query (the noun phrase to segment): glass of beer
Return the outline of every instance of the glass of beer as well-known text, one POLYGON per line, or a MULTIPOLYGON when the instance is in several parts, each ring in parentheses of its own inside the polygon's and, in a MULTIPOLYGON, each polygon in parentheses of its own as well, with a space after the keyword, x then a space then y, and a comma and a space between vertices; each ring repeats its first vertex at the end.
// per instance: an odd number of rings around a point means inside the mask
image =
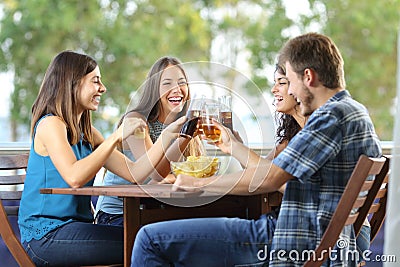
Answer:
POLYGON ((195 132, 196 132, 197 126, 199 119, 199 117, 194 117, 187 120, 182 127, 180 131, 180 136, 183 137, 187 138, 191 138, 193 137, 195 132))
POLYGON ((220 121, 224 126, 228 128, 233 132, 232 113, 232 97, 229 95, 224 95, 220 97, 219 96, 220 110, 220 121))
POLYGON ((219 104, 215 103, 208 103, 204 104, 203 109, 201 121, 201 127, 203 131, 203 135, 205 136, 208 141, 215 142, 219 141, 221 133, 221 131, 214 125, 212 120, 214 119, 218 121, 219 121, 219 104))
POLYGON ((187 120, 182 127, 180 131, 180 136, 183 137, 187 138, 191 138, 193 137, 195 132, 196 132, 198 122, 200 118, 202 110, 201 111, 202 105, 202 101, 204 100, 195 99, 191 99, 193 100, 189 100, 190 104, 186 114, 187 120))

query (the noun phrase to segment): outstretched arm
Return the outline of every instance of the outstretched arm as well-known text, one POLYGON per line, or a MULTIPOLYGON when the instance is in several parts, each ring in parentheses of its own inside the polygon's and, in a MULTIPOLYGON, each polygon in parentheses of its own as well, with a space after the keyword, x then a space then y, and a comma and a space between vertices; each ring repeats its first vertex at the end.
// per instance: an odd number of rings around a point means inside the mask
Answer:
POLYGON ((174 185, 174 190, 186 190, 191 191, 196 190, 200 190, 222 194, 250 195, 277 191, 289 180, 294 177, 282 169, 273 164, 268 160, 262 160, 258 166, 247 168, 241 171, 229 174, 219 175, 201 179, 185 175, 178 175, 177 179, 174 185))
MULTIPOLYGON (((164 156, 165 152, 169 147, 172 141, 173 140, 178 137, 179 130, 187 117, 183 117, 170 124, 167 128, 163 130, 160 136, 154 144, 141 156, 134 162, 123 156, 124 166, 121 166, 120 152, 116 151, 107 163, 105 167, 114 173, 134 183, 143 183, 154 170, 154 168, 164 156)), ((131 151, 136 148, 131 145, 135 143, 135 135, 131 135, 126 138, 127 143, 131 150, 131 151)))
POLYGON ((228 193, 235 194, 242 194, 246 195, 277 191, 284 191, 286 182, 294 177, 272 163, 272 159, 278 155, 287 145, 287 143, 278 144, 276 148, 265 158, 263 158, 237 140, 230 130, 214 120, 214 124, 221 130, 221 138, 216 144, 222 151, 235 157, 243 166, 244 170, 239 172, 206 178, 200 179, 184 175, 179 175, 174 185, 174 189, 195 190, 202 190, 214 192, 222 194, 228 193))
MULTIPOLYGON (((177 161, 182 154, 182 152, 186 147, 190 140, 183 138, 178 138, 172 142, 172 143, 165 154, 160 161, 156 162, 154 166, 152 171, 149 176, 154 182, 158 182, 164 179, 170 172, 170 160, 177 161)), ((149 129, 148 127, 141 138, 130 138, 126 141, 123 142, 123 149, 128 150, 132 153, 135 159, 138 159, 144 155, 146 155, 150 149, 154 146, 154 144, 150 136, 149 129)), ((125 118, 132 117, 140 118, 145 119, 140 113, 132 112, 125 118)))
POLYGON ((243 168, 249 168, 253 166, 257 166, 262 158, 251 149, 243 144, 242 141, 237 138, 229 129, 225 127, 217 121, 214 120, 213 123, 219 128, 221 132, 221 136, 218 142, 215 143, 221 150, 223 152, 231 155, 239 161, 243 168))
MULTIPOLYGON (((117 130, 106 139, 92 126, 92 130, 96 149, 89 155, 82 159, 78 160, 75 155, 68 140, 67 128, 63 121, 58 116, 50 116, 45 118, 38 124, 34 141, 34 148, 37 153, 41 155, 50 157, 57 170, 66 182, 72 187, 81 187, 91 180, 102 167, 108 162, 110 158, 115 158, 115 147, 122 139, 122 129, 117 130)), ((139 119, 132 119, 126 123, 125 133, 129 135, 137 128, 144 127, 145 123, 139 119)))

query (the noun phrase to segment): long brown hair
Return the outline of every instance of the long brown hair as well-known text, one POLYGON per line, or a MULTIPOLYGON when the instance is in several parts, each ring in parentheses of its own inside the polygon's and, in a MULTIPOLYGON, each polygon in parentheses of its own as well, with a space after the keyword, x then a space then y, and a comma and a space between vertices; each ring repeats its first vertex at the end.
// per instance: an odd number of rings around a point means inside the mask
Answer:
MULTIPOLYGON (((131 109, 125 113, 119 121, 119 126, 123 120, 126 115, 132 112, 136 112, 141 114, 146 118, 148 122, 155 122, 158 118, 160 114, 161 107, 160 92, 160 83, 162 74, 165 68, 171 65, 178 67, 181 70, 187 82, 187 76, 183 68, 182 68, 180 60, 174 57, 168 56, 164 56, 157 60, 153 65, 150 70, 148 74, 145 82, 140 89, 142 93, 141 94, 140 99, 136 106, 131 109)), ((181 112, 177 114, 176 119, 185 115, 187 108, 187 102, 186 102, 181 112)), ((190 90, 188 90, 188 99, 190 99, 190 90)))
MULTIPOLYGON (((149 122, 154 122, 158 120, 160 114, 161 106, 160 86, 162 73, 170 64, 179 68, 184 76, 186 81, 189 81, 186 73, 182 66, 182 62, 178 58, 170 56, 165 56, 158 59, 151 68, 144 83, 141 88, 141 95, 137 104, 126 112, 121 118, 117 126, 121 125, 124 119, 129 113, 136 112, 140 114, 149 122)), ((205 150, 198 136, 190 141, 184 153, 186 155, 200 155, 205 154, 205 150)), ((177 114, 175 120, 185 115, 188 108, 188 101, 186 101, 182 110, 182 111, 177 114)), ((190 89, 188 83, 188 94, 187 99, 190 100, 190 89)))
POLYGON ((45 115, 50 113, 62 119, 66 126, 70 144, 76 144, 81 138, 81 134, 83 134, 83 139, 88 142, 93 146, 94 142, 91 130, 91 115, 89 110, 84 111, 79 121, 77 111, 77 98, 79 86, 83 77, 94 70, 97 66, 97 62, 92 58, 86 55, 67 50, 60 53, 52 60, 46 72, 37 97, 32 107, 31 134, 33 137, 34 128, 38 120, 45 115))

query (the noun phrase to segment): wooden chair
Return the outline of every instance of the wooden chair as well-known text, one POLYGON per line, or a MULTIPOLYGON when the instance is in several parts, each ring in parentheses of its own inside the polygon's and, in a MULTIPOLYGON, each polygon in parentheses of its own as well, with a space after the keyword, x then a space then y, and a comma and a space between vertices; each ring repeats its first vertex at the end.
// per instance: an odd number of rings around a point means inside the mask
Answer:
POLYGON ((361 155, 349 180, 342 196, 327 228, 322 238, 320 243, 315 250, 315 257, 313 257, 306 262, 304 266, 307 267, 321 266, 327 259, 330 253, 326 253, 329 249, 334 247, 344 226, 354 224, 356 233, 358 233, 381 187, 381 185, 387 175, 389 163, 385 157, 379 158, 370 158, 364 155, 361 155), (375 180, 366 180, 369 175, 375 175, 375 180), (364 191, 368 191, 368 194, 364 196, 360 196, 360 192, 364 191), (358 210, 353 213, 354 210, 358 210))
POLYGON ((371 228, 370 241, 372 243, 379 232, 384 222, 386 214, 387 195, 389 182, 388 181, 388 177, 387 175, 384 181, 384 185, 378 193, 376 197, 380 200, 372 206, 369 212, 369 214, 373 213, 372 214, 370 221, 371 228))
POLYGON ((16 261, 21 266, 33 267, 35 266, 31 259, 27 254, 21 244, 10 223, 8 216, 18 216, 19 202, 21 198, 23 187, 22 189, 25 179, 25 172, 28 160, 28 154, 22 154, 18 155, 0 155, 0 171, 3 171, 0 175, 0 198, 0 222, 1 220, 0 229, 1 237, 16 261), (10 206, 3 206, 3 200, 16 202, 17 204, 10 206), (15 186, 15 190, 9 191, 4 190, 4 186, 15 186))
MULTIPOLYGON (((8 218, 10 216, 18 216, 19 204, 22 194, 23 187, 25 180, 25 172, 27 165, 29 154, 21 154, 17 155, 0 155, 0 185, 3 187, 0 187, 0 231, 2 239, 18 264, 24 267, 34 267, 34 264, 22 246, 18 237, 15 233, 8 218), (3 200, 13 201, 15 205, 3 205, 3 200), (14 190, 9 191, 4 189, 4 186, 15 186, 14 190)), ((112 265, 104 265, 110 267, 124 266, 121 264, 116 264, 112 265)), ((103 267, 103 265, 98 265, 97 267, 103 267)))
MULTIPOLYGON (((363 206, 364 209, 360 208, 359 213, 359 217, 354 224, 354 229, 356 234, 358 235, 363 223, 360 219, 366 216, 370 217, 369 222, 371 227, 370 238, 370 243, 372 243, 379 232, 384 222, 386 213, 387 194, 388 190, 388 184, 390 172, 390 156, 386 156, 386 161, 380 173, 375 177, 376 183, 370 190, 369 199, 367 199, 364 205, 366 207, 371 206, 368 210, 363 206), (376 194, 375 198, 372 198, 373 194, 376 194)), ((367 262, 363 261, 358 266, 365 266, 367 262)))
POLYGON ((388 187, 388 183, 390 171, 390 157, 386 156, 385 155, 386 161, 381 171, 375 178, 375 182, 372 188, 370 189, 368 197, 365 202, 364 206, 359 209, 359 217, 354 224, 354 229, 357 236, 363 224, 360 218, 365 218, 368 216, 372 216, 369 220, 371 227, 370 242, 372 243, 382 226, 385 218, 386 212, 386 207, 388 187))

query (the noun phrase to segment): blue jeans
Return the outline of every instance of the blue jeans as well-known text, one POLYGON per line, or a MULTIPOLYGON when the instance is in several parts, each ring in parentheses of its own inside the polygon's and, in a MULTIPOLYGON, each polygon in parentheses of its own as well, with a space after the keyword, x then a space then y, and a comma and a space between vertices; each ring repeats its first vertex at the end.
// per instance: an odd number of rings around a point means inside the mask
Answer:
POLYGON ((276 223, 276 219, 272 214, 263 215, 257 220, 248 220, 236 218, 207 218, 191 219, 168 221, 151 224, 143 226, 137 234, 132 253, 131 266, 134 267, 185 266, 198 267, 249 266, 267 266, 269 252, 276 223))
POLYGON ((356 239, 356 244, 357 250, 360 256, 360 257, 362 261, 363 252, 369 249, 370 245, 370 233, 371 229, 370 226, 362 225, 362 226, 358 235, 356 239))
POLYGON ((39 240, 32 239, 30 242, 23 242, 25 249, 34 262, 36 266, 79 266, 84 265, 119 264, 123 263, 123 228, 112 226, 98 225, 90 223, 80 222, 73 222, 62 226, 50 232, 39 240))
POLYGON ((97 224, 110 225, 115 226, 119 226, 123 227, 123 214, 110 214, 99 210, 96 216, 95 223, 97 224))

